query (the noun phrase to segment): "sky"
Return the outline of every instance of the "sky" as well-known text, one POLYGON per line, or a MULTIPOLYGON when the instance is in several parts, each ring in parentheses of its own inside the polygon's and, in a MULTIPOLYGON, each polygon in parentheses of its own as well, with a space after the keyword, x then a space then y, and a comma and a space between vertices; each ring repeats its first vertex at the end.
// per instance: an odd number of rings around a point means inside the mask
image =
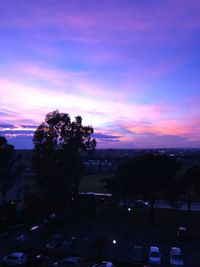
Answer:
POLYGON ((92 125, 95 132, 94 136, 97 141, 97 148, 147 148, 200 147, 200 10, 200 0, 194 0, 27 0, 0 0, 0 135, 6 136, 8 142, 14 144, 16 149, 28 149, 33 148, 32 138, 35 130, 44 120, 47 113, 57 109, 61 112, 68 113, 72 120, 78 115, 82 116, 84 125, 92 125))

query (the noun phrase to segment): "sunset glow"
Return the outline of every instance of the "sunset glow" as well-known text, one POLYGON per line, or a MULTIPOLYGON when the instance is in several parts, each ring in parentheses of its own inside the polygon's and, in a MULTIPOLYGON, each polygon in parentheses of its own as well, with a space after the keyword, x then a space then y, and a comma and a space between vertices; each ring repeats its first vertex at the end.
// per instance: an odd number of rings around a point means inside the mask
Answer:
POLYGON ((115 148, 200 147, 200 49, 200 2, 196 0, 165 0, 161 1, 137 0, 55 0, 20 0, 16 1, 8 0, 0 0, 0 7, 0 118, 0 135, 5 135, 10 143, 14 144, 16 148, 33 148, 32 140, 33 132, 44 119, 47 113, 56 109, 70 114, 71 118, 78 115, 82 116, 84 124, 93 125, 98 143, 97 148, 115 148))

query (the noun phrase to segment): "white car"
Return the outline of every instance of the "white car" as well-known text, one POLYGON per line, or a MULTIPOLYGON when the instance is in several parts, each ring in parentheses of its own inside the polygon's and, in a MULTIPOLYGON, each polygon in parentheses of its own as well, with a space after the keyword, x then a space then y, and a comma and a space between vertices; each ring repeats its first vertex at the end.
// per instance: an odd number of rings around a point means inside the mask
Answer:
POLYGON ((58 267, 64 266, 62 267, 67 266, 72 266, 79 265, 79 263, 80 263, 82 259, 80 257, 72 256, 73 257, 68 257, 59 262, 56 262, 52 265, 56 266, 60 266, 58 267))
POLYGON ((17 242, 20 241, 24 242, 22 241, 26 241, 29 240, 29 236, 25 235, 26 234, 22 234, 18 236, 15 238, 16 243, 17 242))
POLYGON ((174 267, 177 266, 184 266, 184 265, 181 249, 178 247, 172 247, 170 251, 170 265, 174 267))
POLYGON ((161 263, 161 256, 159 248, 154 246, 152 246, 150 247, 149 256, 149 261, 150 265, 160 265, 161 263))
POLYGON ((98 264, 95 264, 91 267, 115 267, 115 265, 111 262, 108 261, 104 261, 98 264))
POLYGON ((14 252, 12 253, 7 255, 3 257, 3 263, 4 263, 9 266, 22 266, 26 264, 27 264, 27 257, 24 253, 20 252, 14 252))
POLYGON ((55 233, 47 243, 45 247, 48 249, 54 249, 58 247, 62 242, 63 240, 63 236, 61 234, 57 233, 56 235, 55 233))

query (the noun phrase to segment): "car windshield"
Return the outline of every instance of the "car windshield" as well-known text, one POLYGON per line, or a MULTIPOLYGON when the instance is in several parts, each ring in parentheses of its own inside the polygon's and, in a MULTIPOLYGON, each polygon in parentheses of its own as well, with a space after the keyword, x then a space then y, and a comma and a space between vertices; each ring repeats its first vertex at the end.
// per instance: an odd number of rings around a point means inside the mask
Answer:
POLYGON ((19 259, 15 256, 13 256, 11 255, 6 258, 9 260, 14 260, 19 259))
POLYGON ((154 258, 159 258, 160 256, 158 252, 151 252, 150 256, 154 258))

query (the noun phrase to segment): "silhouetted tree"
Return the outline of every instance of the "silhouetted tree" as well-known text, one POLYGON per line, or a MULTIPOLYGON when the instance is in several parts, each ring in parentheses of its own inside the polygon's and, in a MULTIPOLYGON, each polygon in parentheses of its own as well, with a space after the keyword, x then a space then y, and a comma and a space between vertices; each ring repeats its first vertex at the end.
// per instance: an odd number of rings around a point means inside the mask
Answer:
POLYGON ((141 196, 146 199, 149 200, 150 204, 151 214, 150 218, 152 223, 154 222, 154 212, 155 200, 158 195, 163 193, 171 184, 180 168, 180 164, 178 163, 171 157, 163 155, 156 155, 146 154, 146 155, 136 158, 130 160, 121 165, 118 170, 114 178, 108 184, 111 190, 114 194, 127 196, 127 195, 136 197, 141 196))
POLYGON ((191 211, 192 195, 195 191, 198 195, 200 192, 200 165, 192 165, 185 169, 181 174, 178 181, 183 193, 187 195, 188 210, 188 214, 190 217, 191 211))
POLYGON ((2 194, 2 200, 4 203, 6 194, 12 182, 11 169, 12 163, 12 159, 14 148, 14 146, 9 144, 4 136, 0 136, 0 190, 2 194))
POLYGON ((81 152, 95 151, 96 141, 91 137, 93 133, 93 128, 90 126, 82 126, 82 117, 77 116, 73 122, 67 113, 61 113, 57 110, 47 114, 44 122, 35 130, 33 141, 35 146, 33 160, 33 165, 36 170, 38 179, 38 185, 43 195, 48 196, 48 206, 52 208, 56 204, 55 208, 61 207, 62 208, 70 205, 71 194, 72 194, 74 190, 78 191, 78 188, 82 171, 82 167, 81 152))

